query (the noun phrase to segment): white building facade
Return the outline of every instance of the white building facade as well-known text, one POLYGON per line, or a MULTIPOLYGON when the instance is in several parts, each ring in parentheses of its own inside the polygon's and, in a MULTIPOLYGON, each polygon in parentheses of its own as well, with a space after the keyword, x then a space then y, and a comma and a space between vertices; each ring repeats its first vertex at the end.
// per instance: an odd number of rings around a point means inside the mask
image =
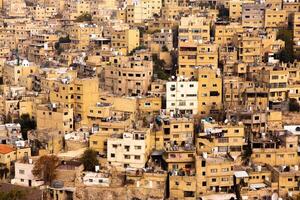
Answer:
POLYGON ((196 81, 171 81, 173 82, 168 82, 166 86, 166 103, 167 113, 188 114, 193 114, 193 115, 197 114, 198 110, 198 82, 196 81))
POLYGON ((34 167, 34 165, 31 160, 27 163, 17 162, 15 164, 15 178, 11 180, 11 184, 12 184, 29 187, 36 187, 40 186, 44 184, 44 181, 37 179, 32 173, 32 171, 34 167))
POLYGON ((107 144, 107 159, 110 164, 117 167, 126 168, 141 168, 145 167, 145 163, 147 162, 150 151, 150 128, 145 131, 137 131, 127 132, 123 133, 121 137, 112 137, 108 139, 107 144))

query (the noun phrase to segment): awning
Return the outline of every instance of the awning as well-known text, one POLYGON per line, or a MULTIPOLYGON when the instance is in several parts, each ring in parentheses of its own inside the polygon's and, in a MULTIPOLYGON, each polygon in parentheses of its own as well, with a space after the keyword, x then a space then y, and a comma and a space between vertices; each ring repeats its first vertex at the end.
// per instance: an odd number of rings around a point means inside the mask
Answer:
POLYGON ((234 173, 235 177, 240 178, 244 178, 249 176, 247 172, 245 171, 235 171, 234 173))
POLYGON ((261 189, 261 188, 265 188, 266 186, 266 184, 262 183, 258 183, 256 184, 250 184, 250 186, 249 187, 254 190, 261 189))

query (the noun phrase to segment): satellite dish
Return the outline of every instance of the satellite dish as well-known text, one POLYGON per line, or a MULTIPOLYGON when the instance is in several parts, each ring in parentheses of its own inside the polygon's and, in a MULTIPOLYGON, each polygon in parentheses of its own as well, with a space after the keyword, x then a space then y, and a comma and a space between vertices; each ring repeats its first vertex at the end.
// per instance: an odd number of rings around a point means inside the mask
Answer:
POLYGON ((278 200, 278 194, 277 193, 273 193, 271 197, 271 200, 278 200))

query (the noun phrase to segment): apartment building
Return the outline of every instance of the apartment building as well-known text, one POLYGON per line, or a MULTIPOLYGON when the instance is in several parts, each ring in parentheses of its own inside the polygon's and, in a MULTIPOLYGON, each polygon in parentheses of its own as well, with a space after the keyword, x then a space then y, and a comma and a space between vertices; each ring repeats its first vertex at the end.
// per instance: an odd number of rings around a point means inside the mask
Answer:
POLYGON ((153 33, 153 36, 152 34, 150 44, 147 45, 150 46, 154 44, 158 45, 161 50, 164 48, 165 48, 168 50, 172 50, 173 48, 173 33, 171 29, 167 30, 162 29, 160 32, 153 33))
POLYGON ((95 105, 90 107, 90 112, 89 110, 88 116, 89 126, 93 128, 91 132, 94 134, 90 136, 89 141, 89 146, 101 154, 107 154, 107 140, 111 135, 115 134, 119 134, 123 133, 128 130, 131 124, 129 118, 125 117, 123 112, 118 113, 118 112, 113 111, 113 105, 108 103, 98 103, 95 105))
POLYGON ((276 133, 269 135, 264 134, 266 133, 262 133, 260 138, 255 139, 252 143, 252 147, 253 151, 251 158, 252 162, 257 163, 264 163, 274 166, 297 165, 299 161, 297 154, 297 150, 298 146, 297 136, 292 135, 289 133, 280 132, 276 134, 276 133), (281 141, 281 145, 273 141, 275 138, 281 141))
POLYGON ((288 90, 288 84, 289 74, 287 70, 280 68, 270 68, 272 69, 262 70, 261 73, 262 78, 261 80, 269 86, 269 101, 272 102, 276 103, 277 102, 281 102, 287 100, 288 90))
POLYGON ((14 85, 19 85, 21 80, 22 79, 26 79, 31 75, 33 75, 38 72, 39 68, 36 64, 25 59, 23 60, 18 59, 14 60, 8 61, 4 64, 3 75, 3 79, 4 83, 14 85))
POLYGON ((294 46, 294 51, 296 55, 300 55, 300 12, 295 12, 293 16, 293 30, 294 46))
POLYGON ((184 146, 184 144, 192 142, 194 137, 194 122, 192 118, 182 117, 176 116, 172 117, 162 117, 160 121, 161 125, 159 126, 159 130, 155 132, 155 148, 158 149, 164 149, 166 145, 170 146, 170 142, 172 144, 177 144, 181 146, 184 146))
POLYGON ((193 174, 193 169, 195 169, 195 149, 192 143, 187 142, 185 143, 179 144, 171 142, 166 142, 163 155, 163 159, 168 171, 175 174, 180 174, 180 172, 193 174))
POLYGON ((287 14, 286 10, 266 9, 265 12, 265 23, 264 27, 266 28, 270 28, 285 27, 287 26, 288 18, 287 19, 287 14))
POLYGON ((113 135, 108 139, 107 144, 107 160, 111 165, 123 168, 143 168, 147 162, 150 151, 150 130, 149 129, 145 130, 140 131, 136 130, 125 132, 120 135, 113 135))
POLYGON ((193 115, 197 114, 198 110, 198 82, 196 81, 184 81, 176 80, 178 81, 167 82, 166 89, 166 103, 167 113, 176 114, 193 114, 193 115))
POLYGON ((189 41, 208 42, 210 41, 210 25, 208 21, 203 17, 193 16, 195 15, 189 15, 191 16, 181 18, 179 26, 179 32, 178 41, 183 42, 189 41))
POLYGON ((239 35, 243 33, 243 29, 241 24, 237 23, 231 23, 227 24, 219 23, 220 24, 215 24, 215 42, 219 45, 224 46, 228 46, 230 45, 234 42, 235 36, 239 35))
POLYGON ((252 3, 246 3, 242 4, 242 26, 247 28, 248 27, 249 27, 254 28, 252 27, 259 28, 264 27, 265 17, 265 6, 264 4, 252 3))
POLYGON ((47 19, 52 18, 56 15, 57 15, 58 12, 56 7, 48 7, 48 6, 46 7, 38 5, 36 6, 29 7, 29 10, 32 15, 34 20, 43 20, 47 19))
POLYGON ((140 46, 139 40, 140 34, 138 29, 123 29, 119 30, 115 29, 117 30, 112 30, 110 37, 111 39, 111 47, 125 54, 129 53, 134 49, 139 46, 140 46))
POLYGON ((67 32, 71 41, 71 46, 76 49, 80 50, 84 50, 88 48, 92 39, 95 38, 102 36, 102 32, 99 27, 95 24, 90 24, 81 23, 71 26, 67 32))
POLYGON ((22 159, 31 157, 31 149, 28 147, 16 149, 11 146, 12 145, 4 144, 0 144, 0 163, 4 165, 6 168, 10 169, 10 168, 14 161, 22 159))
POLYGON ((146 55, 145 56, 136 54, 132 56, 114 56, 110 57, 110 64, 104 69, 105 77, 105 88, 111 91, 115 94, 126 95, 134 96, 143 95, 147 93, 151 83, 153 71, 153 64, 150 56, 146 55))
POLYGON ((215 44, 209 43, 187 42, 181 42, 179 43, 178 62, 178 75, 187 78, 195 78, 197 77, 199 73, 199 69, 203 66, 209 66, 215 69, 218 68, 218 46, 215 44))
POLYGON ((64 133, 70 132, 74 130, 73 124, 73 108, 69 108, 58 105, 59 104, 51 103, 53 104, 44 105, 40 105, 38 106, 36 111, 37 129, 40 130, 47 129, 52 130, 56 130, 60 131, 64 133))
POLYGON ((239 60, 243 61, 245 63, 258 63, 262 61, 262 42, 260 36, 254 31, 255 32, 249 31, 245 31, 241 36, 241 38, 238 42, 239 52, 239 60))
POLYGON ((12 184, 29 187, 38 187, 44 184, 44 181, 37 178, 32 174, 32 171, 34 167, 33 161, 32 159, 28 159, 25 161, 19 161, 14 164, 14 171, 15 169, 14 177, 11 181, 12 184))
POLYGON ((85 1, 69 0, 70 1, 66 2, 65 8, 67 8, 68 9, 64 9, 63 15, 65 19, 70 20, 75 20, 81 15, 87 13, 91 13, 91 6, 89 2, 85 1))
POLYGON ((196 140, 197 148, 197 153, 207 152, 214 154, 225 154, 229 153, 232 156, 236 157, 242 154, 243 150, 243 147, 246 143, 245 137, 246 139, 245 129, 243 125, 239 124, 229 124, 231 123, 226 124, 214 123, 207 121, 203 120, 202 125, 202 131, 198 135, 196 140))
POLYGON ((134 1, 129 1, 129 2, 126 8, 127 16, 127 23, 132 24, 139 24, 144 22, 144 20, 147 20, 152 18, 156 15, 159 17, 162 6, 162 0, 138 0, 134 1))
POLYGON ((273 188, 277 190, 279 195, 283 197, 286 196, 295 196, 299 194, 299 185, 298 187, 299 179, 299 174, 300 176, 299 168, 298 164, 291 166, 287 165, 277 166, 270 166, 269 169, 272 173, 272 178, 271 176, 270 182, 275 184, 272 184, 273 188))
POLYGON ((299 0, 283 0, 282 5, 282 9, 287 11, 287 13, 289 20, 293 18, 292 17, 293 13, 298 12, 300 11, 300 9, 299 0))
POLYGON ((64 76, 60 77, 53 82, 51 86, 50 93, 50 100, 52 103, 56 103, 61 105, 67 108, 72 108, 74 112, 75 123, 83 125, 84 124, 88 124, 88 115, 90 106, 94 105, 98 102, 99 94, 98 85, 99 87, 98 78, 80 78, 72 77, 67 74, 64 76))
POLYGON ((34 34, 32 37, 32 41, 29 46, 28 51, 28 58, 29 60, 34 62, 39 63, 48 59, 48 57, 53 57, 55 50, 55 44, 58 40, 58 36, 55 34, 34 34))
POLYGON ((198 113, 202 116, 206 116, 212 114, 216 114, 222 107, 222 80, 221 75, 219 70, 211 68, 212 67, 200 67, 198 70, 198 113))
POLYGON ((207 156, 207 154, 203 152, 203 156, 196 156, 196 170, 197 192, 197 196, 200 197, 205 195, 210 194, 218 192, 225 193, 232 191, 234 186, 233 179, 233 173, 234 175, 233 168, 234 162, 230 157, 224 156, 220 156, 216 157, 212 156, 207 156))

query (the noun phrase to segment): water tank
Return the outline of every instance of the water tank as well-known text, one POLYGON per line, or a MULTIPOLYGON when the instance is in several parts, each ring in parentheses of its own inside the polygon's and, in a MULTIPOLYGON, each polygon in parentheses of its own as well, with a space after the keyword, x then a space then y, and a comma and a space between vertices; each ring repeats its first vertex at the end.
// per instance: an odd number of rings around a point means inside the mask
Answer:
POLYGON ((262 166, 258 165, 257 167, 257 171, 260 172, 261 172, 262 168, 262 166))
POLYGON ((51 186, 54 188, 63 188, 64 186, 64 185, 63 181, 57 180, 53 180, 51 186))

